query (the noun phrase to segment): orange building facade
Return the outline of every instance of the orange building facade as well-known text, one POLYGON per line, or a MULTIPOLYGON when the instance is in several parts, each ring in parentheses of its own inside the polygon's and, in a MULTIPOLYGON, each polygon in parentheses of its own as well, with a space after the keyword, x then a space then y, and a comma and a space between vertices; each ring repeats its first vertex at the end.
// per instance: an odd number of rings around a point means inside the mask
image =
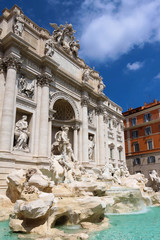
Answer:
POLYGON ((152 170, 156 170, 160 176, 160 101, 155 100, 151 103, 147 104, 146 103, 142 106, 134 109, 131 108, 127 111, 123 113, 125 118, 124 122, 125 128, 125 139, 126 159, 127 165, 130 172, 132 174, 139 172, 143 173, 148 179, 149 174, 152 170))

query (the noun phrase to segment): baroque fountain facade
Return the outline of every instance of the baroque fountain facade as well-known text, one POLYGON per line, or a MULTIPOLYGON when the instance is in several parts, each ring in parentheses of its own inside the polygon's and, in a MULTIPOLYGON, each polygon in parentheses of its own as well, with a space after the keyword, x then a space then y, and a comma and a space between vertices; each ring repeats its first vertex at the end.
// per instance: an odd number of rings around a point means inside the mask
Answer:
POLYGON ((41 28, 24 15, 21 9, 15 5, 11 10, 5 9, 0 19, 0 127, 0 194, 6 193, 11 202, 3 195, 0 195, 1 209, 0 219, 4 219, 3 212, 7 217, 12 212, 10 219, 10 227, 14 232, 35 233, 52 236, 54 240, 60 236, 64 239, 88 239, 88 232, 102 229, 108 227, 108 222, 104 215, 106 211, 119 213, 140 210, 142 206, 150 204, 149 194, 154 196, 155 203, 160 203, 160 197, 153 194, 153 189, 145 187, 146 180, 142 174, 130 175, 126 166, 124 143, 124 130, 122 110, 119 106, 111 101, 103 92, 105 86, 102 78, 96 70, 89 67, 83 60, 78 57, 78 51, 80 47, 79 41, 75 39, 72 24, 67 24, 58 26, 53 23, 49 24, 54 28, 52 36, 46 29, 41 28), (79 224, 84 231, 80 234, 67 237, 63 232, 55 229, 55 226, 79 224))

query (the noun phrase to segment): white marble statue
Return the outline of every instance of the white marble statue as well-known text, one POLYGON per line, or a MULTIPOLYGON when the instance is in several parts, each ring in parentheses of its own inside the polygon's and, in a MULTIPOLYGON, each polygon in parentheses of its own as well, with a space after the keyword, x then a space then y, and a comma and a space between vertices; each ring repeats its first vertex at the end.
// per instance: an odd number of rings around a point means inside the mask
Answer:
POLYGON ((35 89, 34 82, 33 80, 31 83, 27 82, 26 78, 22 75, 18 80, 19 89, 18 89, 20 94, 24 95, 22 96, 27 96, 28 98, 32 98, 34 93, 34 87, 35 89))
POLYGON ((51 38, 47 40, 45 44, 45 55, 51 57, 53 56, 54 52, 54 44, 52 39, 51 38))
POLYGON ((24 15, 22 14, 18 15, 17 15, 15 19, 16 21, 16 22, 13 27, 14 31, 14 33, 20 36, 22 36, 22 33, 24 29, 24 15))
POLYGON ((87 66, 84 70, 82 76, 82 82, 86 83, 87 82, 89 81, 90 77, 90 75, 93 70, 91 69, 87 66))
POLYGON ((75 41, 73 40, 70 44, 70 48, 72 53, 75 58, 79 57, 78 56, 78 51, 80 48, 79 40, 75 41))
POLYGON ((75 39, 74 35, 75 31, 74 32, 72 24, 68 24, 66 21, 65 25, 61 25, 58 27, 59 26, 55 23, 50 23, 50 24, 55 30, 53 32, 53 41, 57 46, 61 46, 65 52, 66 52, 75 58, 79 57, 78 56, 78 51, 80 48, 79 40, 75 41, 75 39))
POLYGON ((152 170, 152 171, 149 175, 150 180, 151 184, 151 188, 152 187, 154 191, 160 191, 160 178, 156 170, 152 170))
POLYGON ((95 146, 94 140, 92 135, 90 135, 88 141, 88 159, 91 161, 93 161, 94 154, 94 150, 95 146))
POLYGON ((105 86, 102 80, 104 79, 101 77, 100 80, 98 87, 98 93, 101 94, 102 94, 105 87, 105 86))
POLYGON ((14 133, 16 143, 15 144, 14 149, 16 150, 25 151, 29 151, 28 145, 27 141, 28 141, 29 134, 30 134, 28 130, 28 126, 27 117, 26 115, 23 115, 21 120, 20 118, 20 120, 16 122, 14 133))
POLYGON ((94 114, 93 116, 93 110, 89 110, 88 113, 88 122, 91 124, 93 124, 93 118, 94 114))
POLYGON ((113 180, 114 168, 112 164, 110 163, 108 164, 107 162, 103 170, 102 179, 107 180, 113 180))

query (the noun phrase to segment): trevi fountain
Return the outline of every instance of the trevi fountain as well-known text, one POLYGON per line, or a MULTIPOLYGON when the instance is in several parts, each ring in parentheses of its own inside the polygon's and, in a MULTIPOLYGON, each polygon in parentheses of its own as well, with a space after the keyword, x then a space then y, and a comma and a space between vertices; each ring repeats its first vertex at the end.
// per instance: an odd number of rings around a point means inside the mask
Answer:
POLYGON ((52 36, 47 30, 37 25, 25 15, 19 7, 15 5, 10 10, 4 9, 0 21, 0 195, 0 239, 12 239, 77 240, 91 239, 96 240, 159 240, 160 195, 159 191, 160 185, 160 178, 155 170, 151 171, 149 181, 141 174, 130 175, 126 165, 124 143, 124 130, 122 109, 108 98, 103 92, 105 87, 103 79, 95 69, 91 69, 77 54, 80 47, 79 41, 75 39, 72 24, 58 25, 54 23, 49 24, 54 28, 52 36))

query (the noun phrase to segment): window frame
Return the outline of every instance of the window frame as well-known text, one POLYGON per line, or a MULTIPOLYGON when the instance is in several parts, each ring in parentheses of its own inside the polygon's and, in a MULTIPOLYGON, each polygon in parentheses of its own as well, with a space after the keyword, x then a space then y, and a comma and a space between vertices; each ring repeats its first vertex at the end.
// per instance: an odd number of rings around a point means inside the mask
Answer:
POLYGON ((153 145, 153 140, 152 139, 148 139, 147 142, 147 149, 149 150, 153 150, 154 149, 153 145), (149 148, 149 142, 151 142, 152 144, 152 148, 149 148))
POLYGON ((134 117, 132 118, 131 119, 131 126, 136 126, 137 124, 137 119, 138 118, 134 117), (134 121, 132 120, 135 120, 135 123, 133 123, 134 121))
POLYGON ((140 143, 136 142, 134 143, 133 144, 134 152, 139 152, 140 150, 139 144, 140 143), (136 147, 134 146, 138 145, 138 151, 136 151, 136 147))
POLYGON ((149 164, 156 163, 156 159, 154 155, 152 155, 147 158, 147 163, 149 164), (154 158, 153 159, 155 160, 148 160, 150 159, 154 158))
POLYGON ((133 161, 133 166, 141 165, 141 161, 140 158, 134 158, 133 161))
POLYGON ((151 114, 150 112, 145 114, 144 115, 144 122, 148 122, 151 121, 151 114), (150 117, 148 117, 149 115, 150 117))
POLYGON ((132 138, 134 139, 138 138, 138 130, 133 130, 132 133, 132 138), (133 136, 133 132, 134 133, 137 132, 137 136, 133 136))
POLYGON ((152 130, 151 126, 147 126, 146 128, 145 126, 145 136, 150 136, 152 134, 152 130), (150 134, 146 134, 146 130, 147 128, 150 129, 150 134))

